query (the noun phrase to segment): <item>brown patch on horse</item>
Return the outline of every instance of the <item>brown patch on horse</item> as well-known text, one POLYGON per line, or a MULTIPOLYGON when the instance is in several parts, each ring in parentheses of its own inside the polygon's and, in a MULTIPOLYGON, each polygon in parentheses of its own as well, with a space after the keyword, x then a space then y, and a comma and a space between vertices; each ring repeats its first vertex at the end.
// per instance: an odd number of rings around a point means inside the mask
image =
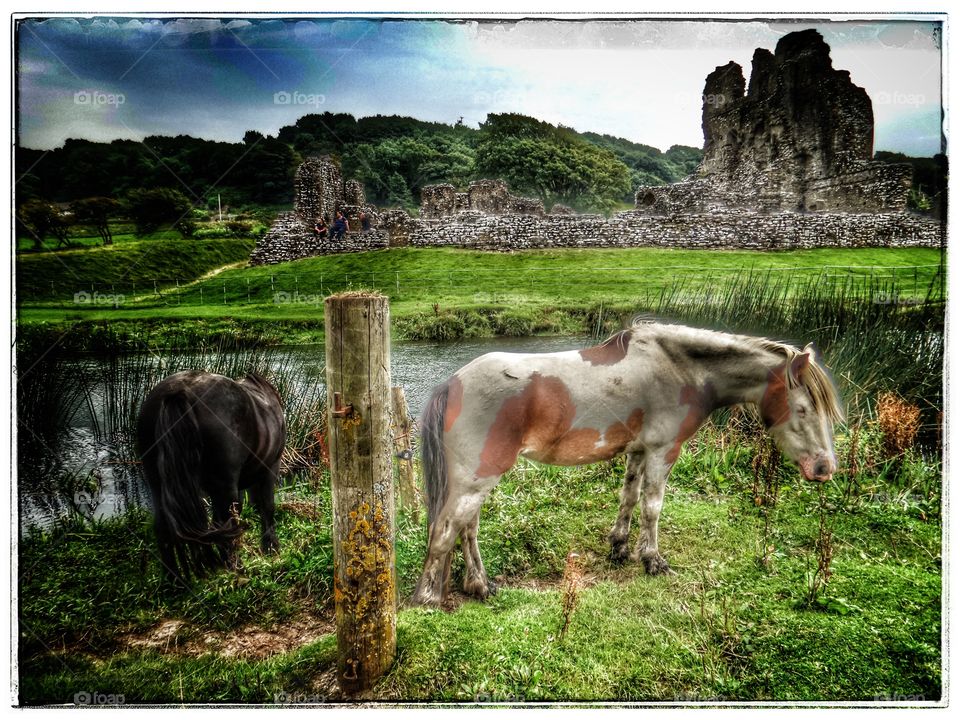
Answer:
POLYGON ((572 466, 607 460, 623 452, 627 445, 636 438, 642 428, 644 411, 638 408, 633 411, 626 422, 618 421, 611 424, 602 433, 594 428, 581 428, 571 429, 569 424, 562 428, 551 428, 549 432, 542 428, 532 428, 530 433, 524 440, 524 447, 529 448, 531 458, 554 465, 572 466))
MULTIPOLYGON (((610 459, 622 453, 630 442, 634 440, 642 428, 644 413, 643 409, 637 408, 631 414, 626 422, 618 421, 611 424, 602 432, 593 428, 568 429, 553 441, 546 449, 530 454, 533 458, 550 464, 570 466, 602 461, 610 459)), ((527 443, 527 447, 531 447, 531 443, 527 443)))
POLYGON ((609 454, 607 459, 623 452, 628 444, 636 438, 642 428, 644 416, 644 410, 638 407, 631 414, 625 423, 618 422, 608 426, 604 433, 604 451, 609 454))
POLYGON ((444 432, 450 432, 454 424, 462 411, 463 389, 463 385, 460 379, 455 375, 448 380, 448 393, 446 409, 444 419, 444 432))
POLYGON ((594 366, 600 365, 605 366, 613 365, 622 360, 627 354, 630 340, 632 336, 629 331, 625 330, 615 334, 599 345, 578 351, 584 360, 594 366))
POLYGON ((642 409, 633 410, 626 422, 614 422, 603 432, 594 428, 571 428, 576 414, 576 409, 566 385, 560 379, 535 373, 522 392, 504 401, 487 435, 475 476, 479 478, 503 474, 514 464, 520 451, 526 448, 531 458, 553 465, 576 465, 608 459, 622 452, 628 443, 634 439, 642 427, 644 413, 642 409))
POLYGON ((545 377, 535 372, 529 382, 520 393, 509 398, 503 402, 489 430, 480 454, 480 463, 475 473, 477 478, 501 475, 513 465, 524 443, 525 432, 532 426, 542 426, 544 432, 549 432, 549 428, 572 424, 575 411, 568 390, 562 381, 554 377, 545 377))
POLYGON ((780 424, 789 419, 791 413, 788 398, 788 393, 786 373, 786 363, 785 363, 769 371, 767 384, 760 403, 760 411, 765 425, 769 428, 780 424))
POLYGON ((684 442, 695 434, 699 428, 714 409, 716 395, 712 385, 708 382, 701 390, 692 385, 685 385, 681 388, 679 404, 689 406, 687 413, 681 422, 674 444, 668 452, 665 459, 669 463, 675 462, 679 456, 684 442))

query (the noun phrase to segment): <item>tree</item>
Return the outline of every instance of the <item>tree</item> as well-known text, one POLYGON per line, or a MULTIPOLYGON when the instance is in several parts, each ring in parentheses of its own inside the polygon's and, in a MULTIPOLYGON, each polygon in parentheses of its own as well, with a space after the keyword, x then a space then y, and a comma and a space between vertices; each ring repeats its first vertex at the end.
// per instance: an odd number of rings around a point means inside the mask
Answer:
POLYGON ((74 201, 70 206, 75 222, 89 223, 95 227, 105 245, 112 245, 112 235, 109 225, 110 218, 118 214, 121 207, 120 203, 109 197, 92 197, 74 201))
POLYGON ((481 125, 480 138, 476 153, 476 170, 479 175, 504 179, 514 191, 533 193, 539 196, 548 204, 559 202, 577 207, 610 210, 630 192, 629 169, 612 152, 585 140, 574 131, 516 114, 499 115, 493 114, 481 125))
POLYGON ((32 236, 35 250, 42 250, 44 237, 52 234, 58 241, 58 247, 68 245, 68 237, 69 219, 57 206, 40 199, 33 199, 22 204, 18 215, 22 223, 32 236))
POLYGON ((409 188, 402 175, 396 171, 386 178, 386 204, 405 208, 409 209, 415 206, 414 200, 409 188))
POLYGON ((177 190, 170 188, 156 188, 147 190, 135 190, 130 192, 127 199, 128 212, 135 225, 135 232, 139 237, 156 230, 165 223, 175 227, 185 238, 192 234, 192 221, 189 216, 193 206, 185 195, 177 190))

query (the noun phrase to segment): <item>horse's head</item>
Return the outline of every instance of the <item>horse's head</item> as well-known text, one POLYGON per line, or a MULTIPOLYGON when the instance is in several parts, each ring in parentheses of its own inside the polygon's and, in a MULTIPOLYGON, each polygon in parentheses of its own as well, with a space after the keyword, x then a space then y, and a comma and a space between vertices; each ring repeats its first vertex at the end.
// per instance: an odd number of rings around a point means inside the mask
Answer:
POLYGON ((837 470, 833 438, 833 426, 842 416, 835 389, 828 375, 816 361, 814 348, 811 343, 804 350, 790 357, 781 365, 770 372, 767 385, 760 407, 763 420, 781 451, 798 465, 805 479, 812 481, 827 482, 837 470))

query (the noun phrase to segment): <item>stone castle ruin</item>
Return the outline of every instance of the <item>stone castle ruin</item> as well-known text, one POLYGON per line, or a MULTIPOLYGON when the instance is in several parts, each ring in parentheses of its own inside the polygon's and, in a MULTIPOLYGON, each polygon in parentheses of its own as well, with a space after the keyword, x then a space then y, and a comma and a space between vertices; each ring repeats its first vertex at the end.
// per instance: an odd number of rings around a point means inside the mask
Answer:
POLYGON ((297 170, 294 212, 282 213, 251 255, 251 264, 275 263, 312 255, 367 250, 403 245, 464 247, 497 250, 561 247, 646 247, 773 249, 872 246, 941 246, 945 236, 941 223, 906 211, 912 168, 873 161, 873 111, 867 92, 852 83, 848 72, 832 68, 829 47, 815 30, 807 30, 784 35, 773 52, 756 49, 748 88, 740 66, 732 62, 713 71, 706 79, 703 108, 704 158, 693 175, 673 185, 639 187, 634 209, 608 217, 577 213, 559 204, 546 212, 541 200, 513 196, 502 180, 479 180, 462 191, 447 183, 423 187, 418 218, 402 210, 379 211, 365 202, 362 184, 353 180, 344 182, 339 166, 328 158, 309 158, 297 170), (341 209, 351 218, 351 231, 339 242, 313 237, 314 219, 341 209), (360 209, 372 216, 374 229, 366 233, 355 232, 360 209))
POLYGON ((378 213, 374 206, 367 204, 362 183, 355 180, 343 181, 340 165, 328 157, 306 159, 299 167, 295 176, 294 211, 279 213, 270 229, 258 242, 250 258, 250 265, 268 264, 335 252, 363 251, 376 247, 387 247, 387 239, 382 231, 373 229, 366 233, 359 233, 359 215, 362 210, 375 219, 378 213), (350 230, 340 242, 318 237, 313 229, 318 220, 325 218, 330 225, 338 211, 343 212, 349 219, 350 230))
POLYGON ((760 212, 904 212, 911 183, 911 167, 872 161, 874 130, 872 104, 866 92, 852 83, 848 72, 833 69, 828 46, 814 29, 788 34, 779 41, 774 53, 758 48, 753 55, 749 89, 740 66, 730 61, 707 76, 703 98, 704 157, 698 170, 688 180, 665 187, 640 187, 637 193, 637 208, 654 213, 697 212, 718 208, 743 208, 760 212))

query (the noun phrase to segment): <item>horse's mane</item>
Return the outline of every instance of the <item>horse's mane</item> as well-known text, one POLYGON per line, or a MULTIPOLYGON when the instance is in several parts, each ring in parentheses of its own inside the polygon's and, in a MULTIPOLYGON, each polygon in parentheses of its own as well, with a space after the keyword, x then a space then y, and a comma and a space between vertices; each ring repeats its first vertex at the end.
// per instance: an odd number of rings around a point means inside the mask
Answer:
MULTIPOLYGON (((797 378, 792 370, 792 361, 804 352, 794 346, 762 337, 740 335, 686 326, 674 325, 674 326, 729 339, 734 338, 746 345, 758 350, 782 356, 786 363, 787 369, 786 376, 789 389, 804 386, 808 391, 816 411, 825 415, 835 422, 843 421, 844 414, 838 393, 832 379, 820 363, 818 353, 814 352, 804 371, 797 378)), ((653 325, 672 325, 669 323, 661 323, 644 318, 638 318, 632 324, 630 331, 653 325)), ((607 342, 617 337, 613 336, 607 342)))
POLYGON ((244 379, 261 388, 270 392, 278 401, 282 408, 284 405, 283 399, 275 386, 264 376, 256 372, 251 371, 247 373, 244 379))
POLYGON ((788 387, 792 389, 801 386, 806 388, 809 393, 815 409, 819 413, 825 414, 833 422, 843 421, 844 414, 836 388, 830 376, 820 363, 817 351, 811 354, 811 360, 797 378, 792 369, 792 361, 805 352, 788 344, 760 337, 742 336, 750 343, 762 350, 780 355, 785 358, 787 370, 786 375, 788 387))

